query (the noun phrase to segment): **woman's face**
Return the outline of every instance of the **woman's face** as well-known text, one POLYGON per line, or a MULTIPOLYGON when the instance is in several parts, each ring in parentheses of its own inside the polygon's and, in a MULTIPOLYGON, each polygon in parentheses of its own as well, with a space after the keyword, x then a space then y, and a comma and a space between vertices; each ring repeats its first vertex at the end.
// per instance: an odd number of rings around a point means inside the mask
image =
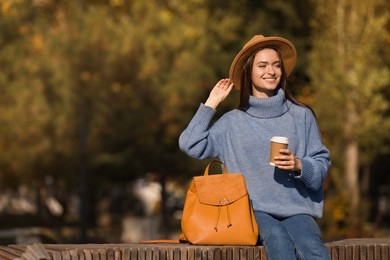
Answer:
POLYGON ((274 49, 267 48, 261 50, 255 55, 253 64, 252 69, 251 77, 252 83, 252 95, 259 98, 263 98, 270 97, 274 95, 274 91, 279 84, 282 74, 281 66, 281 62, 279 57, 277 53, 274 49))

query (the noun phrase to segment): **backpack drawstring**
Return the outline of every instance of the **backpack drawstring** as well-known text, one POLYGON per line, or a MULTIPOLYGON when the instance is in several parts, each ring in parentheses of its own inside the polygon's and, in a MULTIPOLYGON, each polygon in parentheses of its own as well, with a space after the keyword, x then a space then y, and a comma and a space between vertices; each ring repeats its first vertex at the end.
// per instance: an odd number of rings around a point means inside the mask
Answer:
POLYGON ((216 223, 214 228, 215 232, 218 232, 218 224, 220 216, 221 208, 222 206, 226 206, 226 209, 228 221, 227 228, 230 228, 232 225, 229 210, 229 200, 225 198, 224 198, 220 200, 218 207, 218 211, 217 216, 216 223))

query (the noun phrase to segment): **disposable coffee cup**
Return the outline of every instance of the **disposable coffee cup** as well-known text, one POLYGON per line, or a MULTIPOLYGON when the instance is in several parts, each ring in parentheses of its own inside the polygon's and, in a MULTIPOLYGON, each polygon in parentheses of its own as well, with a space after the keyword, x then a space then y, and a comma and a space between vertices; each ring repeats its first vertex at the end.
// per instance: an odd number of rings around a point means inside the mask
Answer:
POLYGON ((286 149, 288 146, 288 139, 287 137, 275 136, 271 138, 270 154, 269 161, 269 163, 270 165, 275 166, 275 164, 274 157, 280 155, 281 155, 279 151, 281 149, 286 149))

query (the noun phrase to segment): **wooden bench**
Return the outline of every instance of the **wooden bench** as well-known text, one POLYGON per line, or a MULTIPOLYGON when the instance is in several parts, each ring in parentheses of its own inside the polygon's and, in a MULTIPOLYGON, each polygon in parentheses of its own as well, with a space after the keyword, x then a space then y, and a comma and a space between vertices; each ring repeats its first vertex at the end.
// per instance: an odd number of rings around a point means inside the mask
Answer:
MULTIPOLYGON (((156 260, 163 259, 181 260, 188 259, 200 260, 211 259, 231 259, 238 260, 249 259, 264 260, 266 259, 263 247, 259 246, 216 246, 177 244, 33 244, 31 245, 16 245, 0 246, 0 259, 24 259, 28 260, 41 259, 68 260, 111 260, 156 259, 156 260)), ((333 260, 390 260, 390 239, 362 238, 364 239, 348 239, 325 243, 328 249, 329 249, 333 260)))

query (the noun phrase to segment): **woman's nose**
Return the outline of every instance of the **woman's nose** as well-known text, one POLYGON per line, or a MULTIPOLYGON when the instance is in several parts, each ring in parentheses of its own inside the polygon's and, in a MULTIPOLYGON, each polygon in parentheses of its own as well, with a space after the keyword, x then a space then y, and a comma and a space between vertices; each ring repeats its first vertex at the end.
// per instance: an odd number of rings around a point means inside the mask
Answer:
POLYGON ((270 74, 275 74, 275 70, 274 70, 273 66, 267 66, 267 68, 266 72, 270 74))

